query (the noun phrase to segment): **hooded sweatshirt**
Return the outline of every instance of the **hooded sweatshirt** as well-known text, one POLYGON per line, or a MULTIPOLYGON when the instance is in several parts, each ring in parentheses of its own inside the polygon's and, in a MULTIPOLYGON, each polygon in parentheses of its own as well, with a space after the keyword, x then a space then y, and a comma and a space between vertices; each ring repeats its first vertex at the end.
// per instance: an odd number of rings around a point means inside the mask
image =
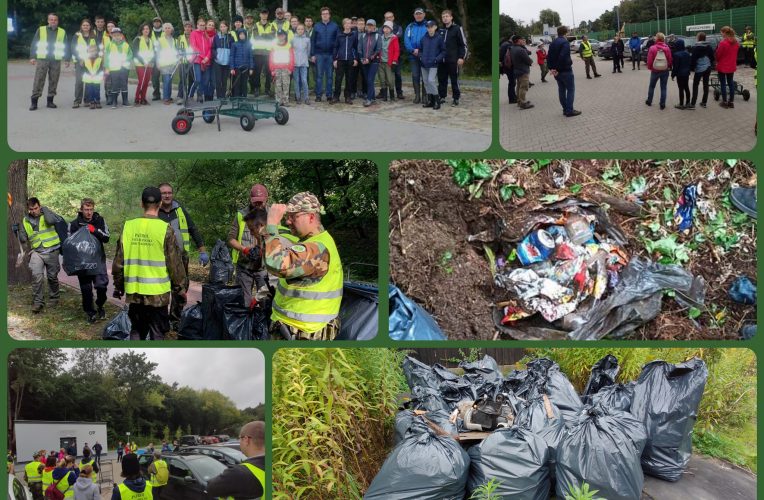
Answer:
POLYGON ((239 40, 239 34, 243 32, 246 36, 246 30, 243 28, 239 28, 236 32, 237 41, 231 46, 230 61, 230 65, 232 69, 241 70, 254 68, 254 63, 250 40, 245 36, 245 40, 239 40))
MULTIPOLYGON (((122 483, 129 489, 134 492, 138 493, 142 493, 146 488, 146 482, 144 478, 140 477, 136 479, 127 479, 122 483)), ((111 500, 122 500, 118 485, 115 485, 113 489, 111 500)))
POLYGON ((698 73, 703 73, 712 67, 715 59, 713 50, 707 41, 699 41, 694 45, 691 57, 691 70, 698 73))
POLYGON ((629 40, 629 47, 632 52, 640 52, 641 48, 641 40, 639 36, 632 36, 629 40))
POLYGON ((75 500, 100 500, 100 492, 98 486, 94 483, 90 477, 79 476, 73 488, 75 496, 74 497, 75 500))
POLYGON ((673 55, 673 63, 671 77, 689 77, 691 66, 691 56, 685 49, 685 41, 679 38, 675 43, 676 50, 673 55))

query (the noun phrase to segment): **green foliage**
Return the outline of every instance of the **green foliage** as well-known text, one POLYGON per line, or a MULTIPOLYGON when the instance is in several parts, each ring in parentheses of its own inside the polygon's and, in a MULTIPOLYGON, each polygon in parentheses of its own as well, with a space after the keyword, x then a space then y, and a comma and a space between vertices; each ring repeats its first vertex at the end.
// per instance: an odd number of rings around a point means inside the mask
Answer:
POLYGON ((487 482, 482 484, 475 489, 470 497, 470 500, 501 500, 502 496, 496 493, 497 489, 501 485, 501 481, 492 478, 487 482))
POLYGON ((513 197, 517 197, 519 198, 525 196, 525 190, 517 184, 508 184, 501 187, 499 191, 501 199, 504 201, 508 201, 513 197))
POLYGON ((615 180, 623 178, 623 174, 621 170, 619 162, 615 161, 612 166, 607 169, 602 173, 601 177, 604 184, 611 187, 615 185, 615 180))
POLYGON ((665 264, 680 264, 689 261, 689 248, 684 244, 677 241, 677 235, 674 234, 655 240, 644 239, 645 248, 650 254, 655 255, 660 263, 665 264))
POLYGON ((575 195, 576 194, 577 194, 581 191, 583 187, 582 184, 575 184, 570 187, 570 192, 575 195))
POLYGON ((458 348, 459 356, 455 357, 445 358, 443 361, 451 363, 458 364, 463 361, 468 363, 477 361, 481 359, 483 354, 481 348, 470 348, 466 349, 458 348))
POLYGON ((576 486, 571 489, 571 494, 565 494, 565 500, 605 500, 599 497, 594 497, 599 490, 589 490, 590 486, 588 483, 584 483, 580 486, 576 486))
POLYGON ((273 357, 272 415, 273 499, 359 498, 370 483, 387 453, 392 437, 393 418, 396 410, 396 398, 406 387, 400 367, 404 354, 396 350, 372 348, 350 349, 279 349, 273 357))
POLYGON ((442 252, 439 258, 438 263, 439 267, 447 274, 451 274, 453 272, 453 268, 451 264, 453 259, 453 253, 449 250, 445 250, 447 251, 442 252))
POLYGON ((753 420, 748 422, 741 428, 726 429, 721 428, 714 431, 699 429, 693 433, 693 446, 697 452, 727 461, 750 470, 755 474, 757 470, 757 457, 755 445, 757 439, 756 432, 756 422, 753 420))

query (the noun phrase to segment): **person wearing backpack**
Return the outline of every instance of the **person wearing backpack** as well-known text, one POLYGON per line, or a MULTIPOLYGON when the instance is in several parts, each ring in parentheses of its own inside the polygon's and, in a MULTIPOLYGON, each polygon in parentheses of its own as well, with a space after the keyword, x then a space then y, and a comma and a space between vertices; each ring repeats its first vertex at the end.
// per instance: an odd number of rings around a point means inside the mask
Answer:
POLYGON ((723 36, 717 47, 715 55, 717 63, 716 67, 720 84, 721 97, 720 106, 724 108, 734 108, 734 101, 735 89, 734 74, 737 68, 737 56, 740 46, 737 40, 734 30, 728 26, 724 26, 720 30, 723 36))
POLYGON ((709 77, 715 60, 714 51, 706 40, 706 34, 700 31, 697 35, 697 42, 693 48, 690 63, 690 69, 694 72, 693 81, 692 99, 690 103, 686 108, 691 110, 695 108, 697 101, 699 84, 702 79, 703 83, 703 95, 700 106, 706 109, 709 91, 709 77))
POLYGON ((157 500, 161 498, 163 489, 164 489, 168 482, 169 475, 167 463, 161 458, 161 451, 154 451, 153 456, 153 460, 148 469, 151 479, 151 483, 153 496, 153 500, 157 500))
POLYGON ((64 459, 58 462, 56 469, 53 470, 52 476, 53 482, 44 493, 47 500, 53 500, 74 499, 74 491, 73 487, 77 480, 79 471, 75 467, 75 457, 71 455, 67 455, 64 459))
POLYGON ((656 83, 660 80, 660 110, 665 109, 667 92, 667 84, 670 70, 672 66, 672 56, 670 48, 665 43, 665 36, 661 31, 655 34, 655 44, 650 47, 647 58, 647 66, 651 73, 648 94, 645 104, 650 107, 652 104, 656 83))
POLYGON ((673 54, 673 60, 671 76, 672 80, 676 79, 679 91, 679 103, 674 107, 681 110, 686 109, 685 102, 689 108, 690 102, 689 77, 691 69, 691 58, 690 53, 686 50, 684 40, 678 38, 675 43, 675 50, 673 54))
POLYGON ((508 98, 509 104, 517 104, 516 85, 516 81, 514 76, 514 72, 512 68, 511 53, 512 41, 511 43, 511 37, 500 45, 499 53, 500 73, 506 74, 508 78, 508 98))

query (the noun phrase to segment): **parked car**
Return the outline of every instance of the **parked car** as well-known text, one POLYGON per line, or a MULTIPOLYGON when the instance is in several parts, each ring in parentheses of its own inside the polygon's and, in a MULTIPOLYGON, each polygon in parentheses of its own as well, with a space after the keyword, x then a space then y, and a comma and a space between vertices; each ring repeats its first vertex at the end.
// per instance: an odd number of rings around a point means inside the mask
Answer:
POLYGON ((202 437, 201 438, 201 444, 206 445, 219 443, 221 441, 215 436, 204 436, 202 437))
POLYGON ((225 442, 231 439, 229 435, 222 434, 214 436, 220 441, 218 442, 225 442))
POLYGON ((241 451, 224 446, 218 445, 212 445, 208 446, 193 446, 184 448, 179 452, 182 454, 190 453, 195 454, 201 454, 209 456, 217 460, 227 466, 239 464, 247 458, 241 451))
POLYGON ((31 492, 28 487, 13 474, 9 473, 8 476, 8 500, 32 500, 32 496, 31 492))
MULTIPOLYGON (((571 48, 571 52, 578 52, 580 48, 581 44, 581 40, 577 39, 570 43, 571 48)), ((588 40, 592 48, 593 53, 596 54, 601 46, 601 42, 594 40, 588 40)))
POLYGON ((202 440, 200 436, 196 435, 185 435, 180 437, 179 442, 180 446, 189 446, 198 445, 202 444, 202 440))
MULTIPOLYGON (((706 41, 715 52, 722 38, 722 34, 706 34, 706 41)), ((692 48, 697 42, 697 38, 694 36, 679 36, 675 38, 680 38, 684 40, 686 49, 692 54, 692 48)), ((742 49, 738 50, 737 60, 738 66, 744 62, 744 53, 742 49)), ((640 55, 643 62, 647 62, 647 50, 645 47, 646 41, 645 41, 640 55)), ((738 43, 742 43, 741 37, 737 37, 738 43)), ((713 66, 715 69, 715 61, 713 66)))
POLYGON ((222 442, 212 446, 219 447, 224 447, 240 451, 240 441, 237 439, 229 439, 228 441, 222 442))
MULTIPOLYGON (((163 454, 163 460, 167 461, 169 476, 168 483, 162 493, 162 498, 172 500, 215 500, 206 491, 208 482, 224 471, 227 467, 217 460, 209 456, 200 454, 163 454)), ((141 472, 146 479, 150 478, 148 468, 153 460, 153 456, 144 455, 138 458, 141 472)))

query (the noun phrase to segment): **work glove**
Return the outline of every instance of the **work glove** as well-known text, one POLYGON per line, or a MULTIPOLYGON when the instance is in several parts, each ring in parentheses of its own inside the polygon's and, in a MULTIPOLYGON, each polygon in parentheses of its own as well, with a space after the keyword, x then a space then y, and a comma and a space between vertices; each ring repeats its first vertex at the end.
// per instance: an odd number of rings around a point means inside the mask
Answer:
POLYGON ((118 290, 116 288, 113 292, 112 296, 117 299, 121 299, 124 293, 118 290))
POLYGON ((258 304, 258 303, 257 299, 253 297, 248 307, 248 308, 250 312, 253 311, 258 304))
POLYGON ((12 231, 16 234, 18 234, 19 228, 19 224, 15 223, 13 223, 11 227, 12 227, 12 231))
POLYGON ((251 253, 252 248, 248 247, 244 247, 242 251, 242 252, 245 256, 249 257, 250 251, 251 253))
POLYGON ((87 227, 90 233, 94 233, 96 229, 94 225, 90 224, 88 224, 87 227))
POLYGON ((201 252, 199 255, 199 262, 202 266, 206 266, 209 262, 209 255, 205 252, 201 252))

